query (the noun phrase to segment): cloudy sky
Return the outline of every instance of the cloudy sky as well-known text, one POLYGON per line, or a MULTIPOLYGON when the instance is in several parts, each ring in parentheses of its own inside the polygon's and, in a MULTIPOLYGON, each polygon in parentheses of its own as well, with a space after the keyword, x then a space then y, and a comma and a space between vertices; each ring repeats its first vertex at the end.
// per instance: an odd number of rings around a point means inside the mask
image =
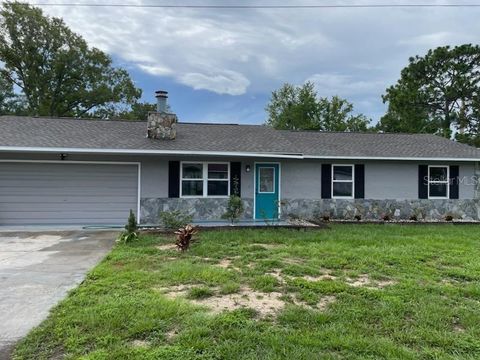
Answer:
MULTIPOLYGON (((263 123, 266 117, 264 109, 271 92, 285 82, 301 84, 310 79, 315 83, 320 96, 340 95, 354 103, 356 111, 364 113, 376 122, 385 110, 381 97, 386 87, 395 83, 411 55, 424 54, 430 47, 480 42, 480 8, 376 8, 280 9, 176 9, 154 8, 60 7, 46 7, 42 9, 48 14, 62 17, 71 28, 82 35, 91 44, 111 54, 117 65, 127 68, 137 84, 143 91, 143 100, 154 101, 153 92, 160 89, 169 91, 171 107, 183 121, 242 123, 263 123)), ((116 4, 258 4, 260 1, 158 0, 117 0, 116 4)), ((345 4, 392 3, 392 0, 365 1, 306 0, 288 2, 288 4, 345 4)), ((396 3, 446 3, 448 1, 404 0, 396 3)), ((262 4, 286 4, 281 1, 261 0, 262 4)), ((97 0, 79 0, 75 3, 95 3, 97 0)))

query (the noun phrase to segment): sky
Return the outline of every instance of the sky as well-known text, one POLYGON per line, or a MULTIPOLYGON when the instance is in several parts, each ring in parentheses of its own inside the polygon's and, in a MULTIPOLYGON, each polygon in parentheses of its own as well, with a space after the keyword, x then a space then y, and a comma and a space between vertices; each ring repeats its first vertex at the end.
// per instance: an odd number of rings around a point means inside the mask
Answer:
MULTIPOLYGON (((386 110, 381 98, 387 88, 397 81, 410 56, 423 55, 432 47, 480 42, 480 8, 348 8, 296 9, 184 9, 92 7, 57 7, 43 6, 44 13, 62 18, 70 28, 84 37, 91 46, 97 47, 111 55, 116 65, 127 69, 138 87, 143 90, 142 100, 154 102, 154 90, 168 90, 170 107, 183 122, 200 122, 261 124, 267 119, 265 108, 272 92, 286 82, 299 85, 312 80, 320 96, 341 96, 353 103, 356 112, 366 114, 375 124, 386 110)), ((115 0, 115 4, 266 4, 362 4, 377 3, 444 4, 456 1, 411 0, 397 1, 388 0, 364 1, 307 0, 301 1, 235 0, 115 0)), ((97 3, 97 0, 76 0, 69 3, 97 3)), ((60 3, 65 0, 51 1, 41 1, 60 3)), ((472 0, 461 3, 480 3, 472 0)))

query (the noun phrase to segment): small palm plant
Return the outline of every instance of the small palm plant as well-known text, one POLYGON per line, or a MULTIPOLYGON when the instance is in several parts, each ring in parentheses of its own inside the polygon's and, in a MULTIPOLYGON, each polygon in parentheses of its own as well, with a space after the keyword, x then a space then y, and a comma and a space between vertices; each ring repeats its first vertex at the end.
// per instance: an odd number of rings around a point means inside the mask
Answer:
POLYGON ((175 243, 179 250, 183 252, 189 249, 190 245, 194 240, 193 236, 198 233, 198 232, 197 228, 191 225, 187 225, 184 227, 180 228, 175 232, 176 236, 176 243, 175 243))
POLYGON ((123 231, 118 240, 119 242, 128 243, 137 239, 138 237, 138 227, 136 218, 134 213, 131 209, 130 212, 127 223, 125 226, 125 231, 123 231))

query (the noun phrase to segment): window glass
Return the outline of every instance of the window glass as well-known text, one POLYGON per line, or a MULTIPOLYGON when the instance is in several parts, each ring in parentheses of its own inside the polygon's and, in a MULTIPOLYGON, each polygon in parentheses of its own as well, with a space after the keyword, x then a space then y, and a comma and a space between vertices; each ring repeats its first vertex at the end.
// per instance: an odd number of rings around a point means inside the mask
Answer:
POLYGON ((201 179, 200 181, 196 180, 183 180, 182 183, 182 195, 185 196, 202 196, 203 194, 203 182, 201 179))
POLYGON ((208 179, 228 179, 228 164, 208 164, 208 179))
POLYGON ((443 183, 430 183, 430 187, 429 194, 430 197, 446 197, 447 195, 447 184, 443 183))
POLYGON ((448 188, 449 184, 448 173, 448 166, 430 166, 429 169, 429 197, 436 198, 434 197, 444 198, 448 198, 448 188))
POLYGON ((333 176, 333 180, 352 180, 352 166, 334 166, 333 176))
POLYGON ((216 196, 229 196, 229 164, 213 163, 182 163, 181 196, 195 196, 199 197, 216 196))
POLYGON ((332 197, 342 197, 349 198, 353 197, 353 166, 349 165, 334 165, 332 173, 332 197))
POLYGON ((199 164, 187 163, 188 164, 183 164, 183 170, 182 175, 183 179, 202 179, 203 175, 203 164, 199 164))
POLYGON ((448 179, 448 172, 447 167, 430 167, 430 181, 447 181, 448 179))
POLYGON ((227 196, 228 194, 228 181, 213 181, 209 180, 208 183, 208 195, 211 196, 227 196))
POLYGON ((260 167, 259 170, 259 193, 274 193, 275 183, 275 169, 271 167, 260 167))
POLYGON ((333 185, 333 196, 336 197, 352 197, 353 191, 353 183, 351 182, 334 182, 333 185))

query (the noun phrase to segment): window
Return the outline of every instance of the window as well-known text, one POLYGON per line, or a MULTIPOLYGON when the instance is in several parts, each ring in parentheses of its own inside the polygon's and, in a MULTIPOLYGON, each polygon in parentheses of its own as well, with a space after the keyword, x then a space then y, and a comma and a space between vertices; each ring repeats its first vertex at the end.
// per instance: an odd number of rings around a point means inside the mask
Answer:
POLYGON ((230 180, 229 182, 230 172, 229 163, 186 162, 182 162, 181 167, 181 197, 224 197, 229 196, 230 180))
POLYGON ((449 199, 449 166, 432 166, 434 165, 428 167, 428 195, 429 199, 449 199))
POLYGON ((353 165, 332 165, 332 198, 353 198, 354 190, 354 169, 353 165))
POLYGON ((261 193, 275 193, 275 168, 273 167, 259 167, 259 187, 258 192, 261 193))

